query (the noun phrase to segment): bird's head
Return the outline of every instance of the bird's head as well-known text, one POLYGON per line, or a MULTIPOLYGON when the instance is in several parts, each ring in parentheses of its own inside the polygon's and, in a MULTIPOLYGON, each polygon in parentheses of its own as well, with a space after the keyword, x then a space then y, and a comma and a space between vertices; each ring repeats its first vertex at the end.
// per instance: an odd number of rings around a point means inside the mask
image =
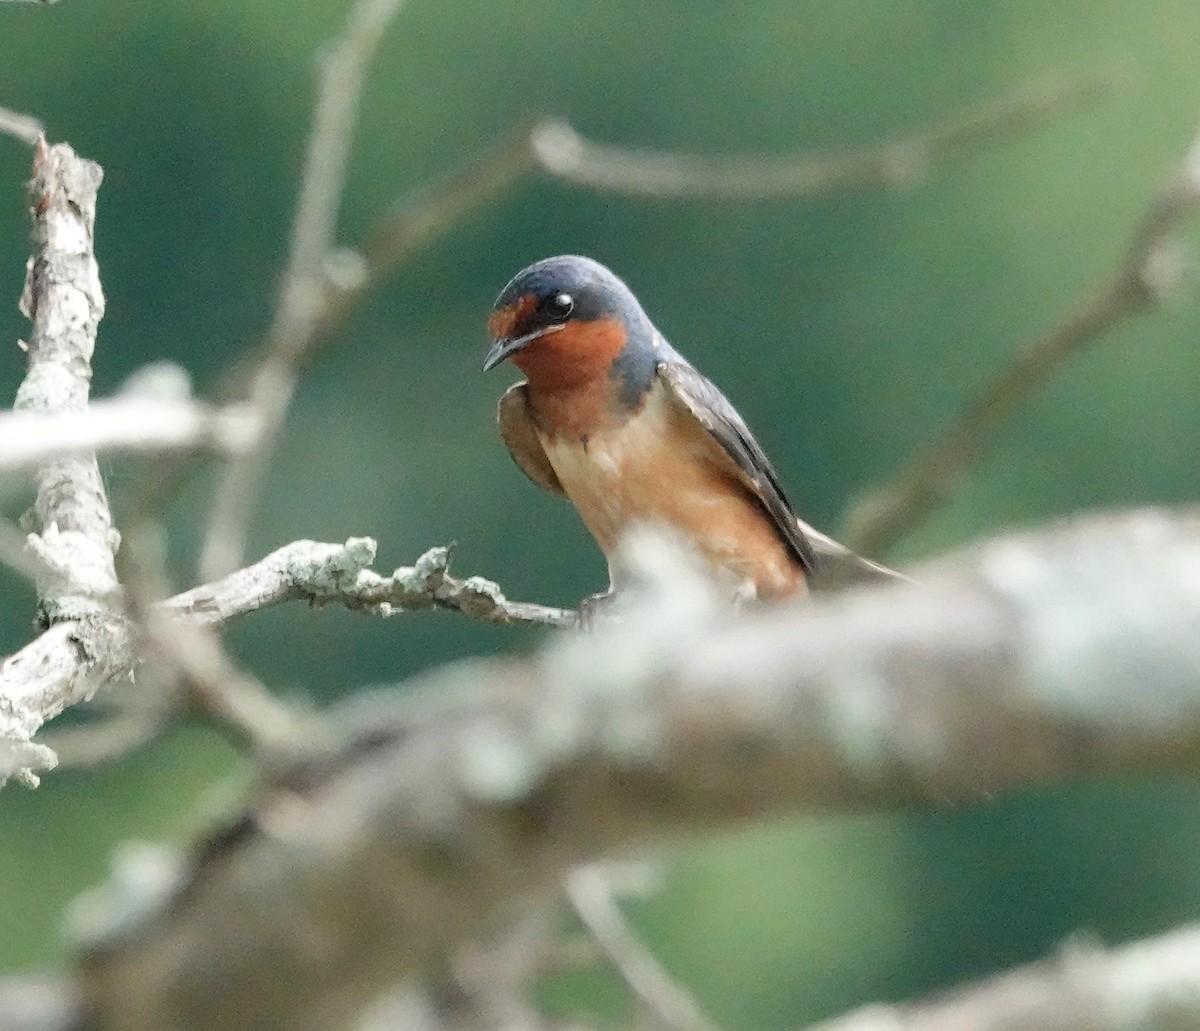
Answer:
POLYGON ((578 256, 561 256, 545 259, 527 267, 509 282, 497 299, 488 322, 492 345, 484 364, 485 372, 509 358, 528 376, 532 386, 549 388, 578 386, 601 375, 624 379, 626 388, 641 390, 653 370, 654 329, 636 298, 620 278, 595 260, 578 256))

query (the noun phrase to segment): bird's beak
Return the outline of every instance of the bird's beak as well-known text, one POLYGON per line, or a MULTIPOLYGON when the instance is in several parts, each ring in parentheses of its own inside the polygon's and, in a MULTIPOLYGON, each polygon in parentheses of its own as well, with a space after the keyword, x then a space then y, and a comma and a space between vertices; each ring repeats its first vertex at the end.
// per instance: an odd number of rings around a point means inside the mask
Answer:
POLYGON ((526 347, 535 340, 549 333, 562 329, 563 325, 550 325, 520 337, 513 338, 505 336, 496 340, 487 355, 482 370, 486 372, 526 347))

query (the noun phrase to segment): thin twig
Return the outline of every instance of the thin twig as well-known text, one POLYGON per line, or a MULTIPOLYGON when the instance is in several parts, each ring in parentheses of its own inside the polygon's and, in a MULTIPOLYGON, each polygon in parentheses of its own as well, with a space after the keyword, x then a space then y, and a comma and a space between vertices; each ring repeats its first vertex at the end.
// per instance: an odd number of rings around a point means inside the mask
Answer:
POLYGON ((1184 274, 1185 264, 1170 238, 1181 222, 1200 202, 1200 140, 1198 136, 1182 163, 1154 199, 1135 230, 1121 266, 1100 289, 1058 325, 1020 350, 999 376, 983 387, 934 437, 923 445, 889 481, 868 491, 850 510, 840 536, 853 550, 880 555, 942 503, 980 453, 985 440, 1026 397, 1074 355, 1132 317, 1153 310, 1184 274))
POLYGON ((230 738, 234 745, 262 764, 290 760, 314 746, 321 738, 317 722, 275 696, 260 680, 241 669, 227 653, 213 627, 194 620, 181 620, 162 600, 167 593, 166 572, 157 525, 147 522, 132 525, 126 535, 123 571, 125 605, 139 641, 138 653, 158 660, 167 674, 177 676, 184 690, 178 697, 187 713, 209 720, 230 738))
MULTIPOLYGON (((44 128, 41 122, 32 116, 0 107, 0 133, 11 136, 29 145, 34 145, 44 132, 44 128)), ((40 0, 26 0, 26 2, 40 2, 40 0)))
POLYGON ((696 197, 732 200, 760 200, 773 197, 809 195, 872 185, 894 185, 911 181, 947 156, 1042 125, 1071 107, 1093 102, 1112 86, 1114 75, 1106 73, 1082 79, 1052 82, 979 108, 974 112, 901 136, 887 143, 830 155, 785 155, 777 157, 718 157, 606 145, 589 141, 564 122, 546 122, 534 132, 533 147, 541 167, 550 174, 576 184, 598 190, 656 197, 696 197))
POLYGON ((314 337, 313 330, 325 306, 323 299, 336 241, 337 218, 362 89, 370 62, 381 36, 405 0, 358 0, 352 9, 343 36, 330 45, 321 62, 321 80, 295 218, 289 259, 275 316, 267 335, 267 357, 254 372, 247 398, 264 423, 258 446, 231 462, 219 488, 209 519, 200 565, 202 580, 228 573, 240 563, 258 485, 292 397, 300 364, 314 337))
POLYGON ((191 713, 208 719, 228 735, 236 746, 246 750, 257 760, 271 762, 293 757, 311 748, 321 738, 319 722, 275 697, 260 680, 241 669, 230 657, 218 638, 208 629, 190 622, 173 619, 160 610, 149 609, 142 622, 143 638, 152 654, 181 677, 187 690, 186 702, 191 713))
MULTIPOLYGON (((558 119, 541 120, 514 133, 509 139, 435 185, 424 187, 400 199, 369 234, 348 274, 330 279, 322 296, 324 307, 313 321, 303 346, 305 358, 341 324, 371 286, 434 238, 459 222, 465 213, 492 200, 526 176, 539 170, 563 181, 590 188, 650 192, 645 183, 654 177, 653 167, 639 165, 639 158, 647 156, 654 167, 659 162, 723 166, 724 161, 757 170, 756 175, 775 164, 789 168, 799 190, 861 186, 869 155, 928 152, 930 161, 977 142, 1040 124, 1074 105, 1094 101, 1111 83, 1112 75, 1099 74, 1085 79, 1047 84, 995 102, 975 113, 852 155, 803 155, 776 159, 687 157, 670 152, 650 152, 595 143, 582 137, 570 124, 558 119), (829 173, 837 167, 850 171, 850 179, 839 179, 829 173), (613 174, 610 161, 625 171, 613 174)), ((893 182, 899 162, 895 157, 878 165, 891 171, 878 181, 893 182)), ((226 394, 245 378, 245 368, 239 367, 229 378, 226 394)), ((265 361, 268 341, 264 341, 250 367, 265 361)), ((715 185, 716 196, 726 189, 727 174, 721 173, 715 185)), ((697 192, 702 183, 689 183, 684 194, 697 192)))
POLYGON ((677 983, 638 938, 622 915, 602 865, 590 865, 573 870, 566 878, 566 894, 575 912, 639 1001, 660 1025, 670 1031, 717 1031, 691 995, 677 983))

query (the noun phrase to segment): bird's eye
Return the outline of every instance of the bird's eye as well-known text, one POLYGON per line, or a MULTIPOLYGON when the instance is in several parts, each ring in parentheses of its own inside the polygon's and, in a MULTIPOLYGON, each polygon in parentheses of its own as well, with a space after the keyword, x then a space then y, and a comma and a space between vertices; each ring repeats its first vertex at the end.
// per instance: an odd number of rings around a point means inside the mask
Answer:
POLYGON ((574 311, 575 303, 573 297, 567 293, 563 292, 549 297, 544 301, 543 310, 546 315, 556 320, 566 319, 574 311))

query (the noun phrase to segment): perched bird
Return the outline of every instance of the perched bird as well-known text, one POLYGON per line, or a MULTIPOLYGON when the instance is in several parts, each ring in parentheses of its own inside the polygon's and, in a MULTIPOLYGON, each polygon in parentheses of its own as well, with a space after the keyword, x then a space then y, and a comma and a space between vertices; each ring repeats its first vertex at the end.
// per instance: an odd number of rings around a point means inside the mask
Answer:
MULTIPOLYGON (((772 466, 742 418, 723 393, 666 342, 624 282, 596 260, 559 255, 524 268, 499 294, 488 322, 492 342, 483 370, 510 359, 528 378, 506 391, 497 408, 500 433, 518 467, 538 486, 569 498, 608 560, 612 585, 619 586, 620 571, 614 564, 617 545, 625 530, 636 523, 664 524, 694 548, 742 596, 776 598, 805 592, 819 565, 809 529, 798 520, 772 466)), ((850 554, 828 538, 818 537, 826 547, 850 554)))

